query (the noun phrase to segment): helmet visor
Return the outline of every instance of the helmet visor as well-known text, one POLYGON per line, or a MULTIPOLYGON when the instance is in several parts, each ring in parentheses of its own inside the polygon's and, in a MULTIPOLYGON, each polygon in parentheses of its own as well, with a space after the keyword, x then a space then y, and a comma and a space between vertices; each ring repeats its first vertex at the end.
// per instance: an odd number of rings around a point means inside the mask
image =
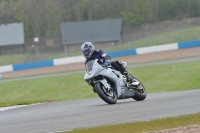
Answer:
POLYGON ((84 56, 87 57, 89 56, 91 50, 90 49, 86 49, 88 50, 83 51, 84 56))

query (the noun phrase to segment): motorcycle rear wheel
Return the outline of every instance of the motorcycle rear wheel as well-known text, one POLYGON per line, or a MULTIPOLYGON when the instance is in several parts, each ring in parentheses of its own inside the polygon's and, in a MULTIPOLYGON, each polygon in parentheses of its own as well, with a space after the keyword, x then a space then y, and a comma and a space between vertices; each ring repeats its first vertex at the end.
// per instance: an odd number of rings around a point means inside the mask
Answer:
POLYGON ((135 91, 135 96, 132 98, 137 101, 141 101, 145 99, 147 95, 147 93, 145 88, 141 82, 130 74, 133 79, 139 82, 139 85, 135 87, 135 85, 133 90, 135 91))
POLYGON ((140 83, 138 86, 138 88, 134 89, 135 93, 135 96, 132 98, 137 101, 141 101, 145 99, 147 95, 145 87, 143 86, 141 82, 140 83), (140 87, 140 88, 139 89, 139 87, 140 87))
POLYGON ((115 104, 117 101, 117 97, 116 93, 112 88, 109 93, 108 91, 107 91, 103 85, 99 82, 95 84, 95 90, 101 99, 105 101, 106 103, 111 104, 115 104))

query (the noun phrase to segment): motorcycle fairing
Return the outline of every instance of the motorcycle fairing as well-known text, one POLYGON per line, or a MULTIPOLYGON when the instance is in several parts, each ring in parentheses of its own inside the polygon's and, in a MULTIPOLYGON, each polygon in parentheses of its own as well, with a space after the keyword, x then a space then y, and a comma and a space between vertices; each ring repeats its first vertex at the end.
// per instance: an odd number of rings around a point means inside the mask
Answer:
POLYGON ((133 90, 129 90, 126 84, 125 78, 120 72, 110 68, 105 68, 99 64, 97 59, 94 60, 90 61, 87 63, 86 64, 86 72, 84 78, 85 81, 89 83, 95 77, 101 76, 106 78, 104 78, 99 80, 94 81, 96 82, 94 83, 101 82, 104 86, 105 88, 110 89, 108 86, 106 79, 108 79, 112 81, 115 85, 116 86, 118 99, 123 98, 127 98, 132 97, 136 94, 135 93, 133 90))

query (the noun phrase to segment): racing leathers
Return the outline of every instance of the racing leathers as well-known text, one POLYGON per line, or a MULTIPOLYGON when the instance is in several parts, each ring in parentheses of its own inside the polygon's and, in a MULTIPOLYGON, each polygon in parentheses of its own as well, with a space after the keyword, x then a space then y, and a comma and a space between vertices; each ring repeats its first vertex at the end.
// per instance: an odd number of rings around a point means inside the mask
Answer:
POLYGON ((108 55, 107 55, 105 51, 101 50, 94 50, 94 51, 90 58, 86 58, 86 62, 91 61, 89 60, 97 59, 101 60, 101 62, 105 64, 107 60, 108 62, 111 61, 111 57, 108 55))

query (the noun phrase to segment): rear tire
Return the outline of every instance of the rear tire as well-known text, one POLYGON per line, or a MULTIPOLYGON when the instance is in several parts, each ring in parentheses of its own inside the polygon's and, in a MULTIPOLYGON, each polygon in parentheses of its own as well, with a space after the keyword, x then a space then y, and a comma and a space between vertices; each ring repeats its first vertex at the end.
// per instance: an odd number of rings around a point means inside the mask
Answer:
POLYGON ((145 99, 147 95, 146 90, 142 83, 137 79, 130 74, 133 80, 135 80, 139 82, 139 85, 133 88, 135 89, 133 89, 135 92, 135 96, 132 98, 137 101, 141 101, 145 99))
POLYGON ((117 101, 117 96, 115 91, 114 90, 110 90, 112 91, 108 94, 108 92, 105 92, 105 88, 103 88, 104 86, 99 82, 95 84, 95 89, 100 98, 106 102, 106 103, 111 104, 115 104, 117 101), (111 93, 113 96, 108 95, 111 93))
POLYGON ((141 84, 143 83, 141 83, 138 85, 138 89, 134 89, 135 93, 135 96, 132 98, 137 101, 141 101, 145 99, 147 95, 145 87, 141 84), (139 89, 139 87, 140 87, 140 88, 139 89))

